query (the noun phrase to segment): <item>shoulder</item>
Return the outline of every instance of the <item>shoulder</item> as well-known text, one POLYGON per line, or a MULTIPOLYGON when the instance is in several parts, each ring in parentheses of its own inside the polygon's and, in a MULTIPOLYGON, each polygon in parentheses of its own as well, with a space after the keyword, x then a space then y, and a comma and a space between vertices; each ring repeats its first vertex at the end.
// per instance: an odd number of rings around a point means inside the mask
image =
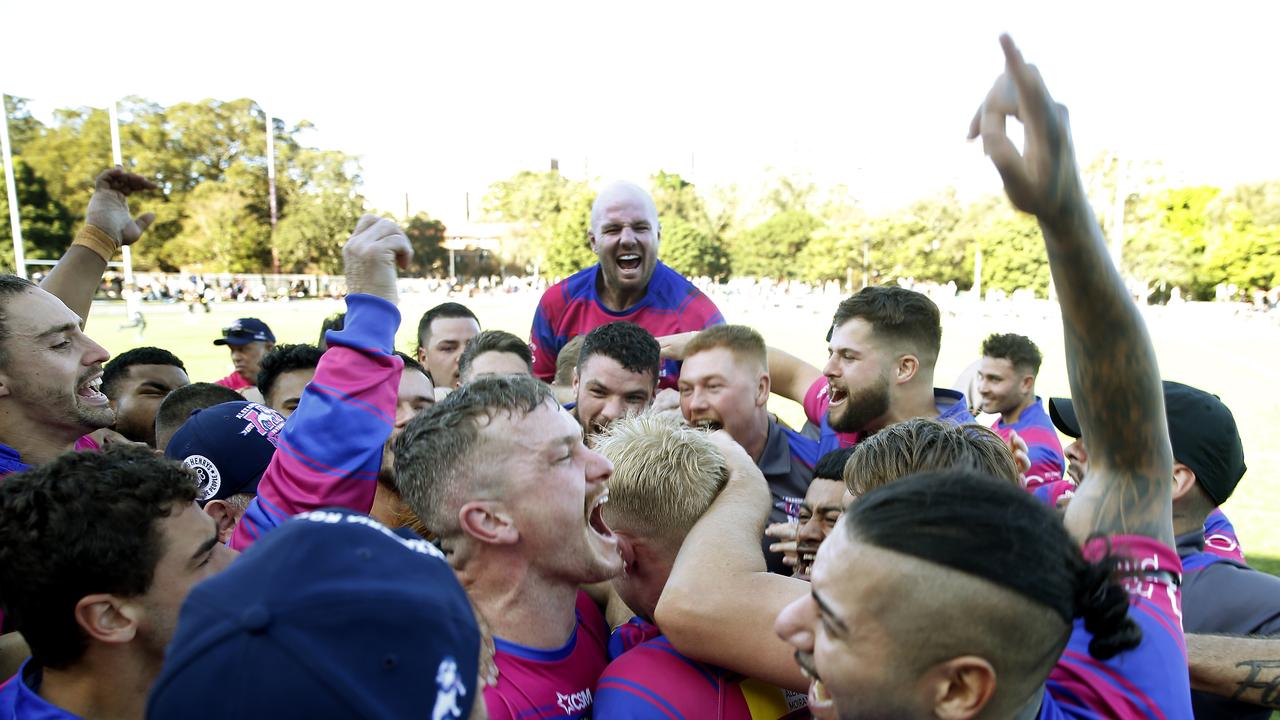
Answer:
POLYGON ((595 278, 598 267, 598 263, 580 271, 552 285, 545 290, 539 304, 539 312, 546 312, 564 308, 573 303, 592 299, 595 295, 595 278))
POLYGON ((696 699, 709 693, 717 695, 720 685, 720 673, 713 668, 692 660, 679 653, 662 635, 638 645, 611 662, 602 673, 597 687, 596 710, 600 717, 616 717, 608 712, 610 707, 647 706, 659 707, 682 716, 677 708, 697 707, 696 699))
POLYGON ((1275 634, 1280 632, 1280 578, 1224 559, 1219 560, 1201 569, 1187 574, 1183 588, 1186 631, 1191 632, 1206 632, 1240 634, 1275 634))
POLYGON ((779 423, 779 427, 787 440, 791 455, 799 460, 811 469, 816 463, 819 457, 819 442, 788 427, 779 423))

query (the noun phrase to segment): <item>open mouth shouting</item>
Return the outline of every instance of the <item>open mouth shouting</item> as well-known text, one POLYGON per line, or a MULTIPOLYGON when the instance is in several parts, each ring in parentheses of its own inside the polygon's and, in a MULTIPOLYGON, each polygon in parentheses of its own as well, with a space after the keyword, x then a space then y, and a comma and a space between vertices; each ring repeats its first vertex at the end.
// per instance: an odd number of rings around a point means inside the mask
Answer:
POLYGON ((843 405, 848 399, 849 393, 842 385, 838 385, 835 381, 828 380, 828 387, 829 407, 835 407, 843 405))
POLYGON ((77 386, 76 394, 82 404, 93 405, 107 405, 109 401, 107 397, 100 390, 102 382, 102 370, 97 370, 93 372, 77 386))
POLYGON ((834 704, 833 700, 826 690, 825 686, 812 665, 812 656, 807 653, 796 651, 795 656, 796 661, 803 673, 811 682, 808 697, 809 710, 816 718, 834 718, 834 704))
POLYGON ((603 517, 603 507, 608 501, 609 494, 607 487, 588 500, 586 515, 586 523, 591 530, 603 543, 616 546, 617 539, 603 517))
POLYGON ((724 428, 723 424, 718 418, 711 416, 704 416, 702 417, 695 417, 690 421, 690 425, 697 428, 710 432, 718 431, 724 428))
POLYGON ((819 546, 812 544, 805 544, 797 547, 797 562, 794 577, 808 581, 811 580, 813 566, 819 546))

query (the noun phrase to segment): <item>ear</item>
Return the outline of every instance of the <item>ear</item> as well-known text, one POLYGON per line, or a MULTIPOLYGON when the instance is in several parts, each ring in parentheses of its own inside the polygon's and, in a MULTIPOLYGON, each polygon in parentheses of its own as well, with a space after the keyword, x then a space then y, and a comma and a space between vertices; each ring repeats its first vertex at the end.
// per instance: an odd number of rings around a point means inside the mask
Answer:
POLYGON ((0 397, 11 395, 12 380, 11 380, 7 371, 0 370, 0 397))
POLYGON ((995 693, 997 681, 995 670, 988 661, 978 656, 969 655, 956 658, 937 664, 926 671, 920 682, 926 697, 932 698, 934 716, 943 720, 968 720, 979 716, 995 693))
POLYGON ((140 621, 140 611, 136 606, 110 594, 94 594, 85 596, 78 601, 74 609, 74 616, 77 623, 86 634, 93 640, 104 643, 121 644, 130 642, 136 637, 140 621))
POLYGON ((900 357, 897 364, 896 371, 896 384, 905 384, 911 381, 915 377, 919 370, 920 364, 918 358, 912 354, 907 354, 900 357))
POLYGON ((519 542, 519 531, 513 519, 500 502, 494 501, 473 501, 464 504, 460 509, 458 519, 462 531, 483 543, 498 545, 510 545, 519 542))
POLYGON ((426 362, 427 348, 421 345, 420 345, 416 352, 416 358, 419 363, 426 366, 426 362))
POLYGON ((1173 500, 1179 500, 1186 496, 1194 487, 1197 479, 1195 473, 1187 466, 1181 463, 1175 462, 1173 468, 1173 500))
POLYGON ((1029 395, 1033 392, 1035 380, 1034 376, 1028 374, 1024 376, 1021 382, 1021 390, 1023 395, 1029 395))
POLYGON ((762 374, 758 382, 757 394, 755 400, 755 406, 760 407, 767 405, 771 389, 771 377, 767 372, 762 374))
POLYGON ((589 247, 593 253, 598 254, 597 247, 596 238, 594 234, 594 228, 589 229, 587 234, 589 242, 589 247))
POLYGON ((574 366, 572 374, 572 382, 571 384, 573 392, 576 398, 578 391, 580 379, 579 378, 578 369, 574 366))
POLYGON ((239 518, 234 508, 224 500, 211 500, 204 506, 203 511, 213 519, 217 528, 219 542, 225 543, 231 538, 239 518))
POLYGON ((637 557, 636 550, 631 538, 624 534, 615 532, 618 543, 618 549, 623 561, 623 577, 627 576, 635 567, 637 557))

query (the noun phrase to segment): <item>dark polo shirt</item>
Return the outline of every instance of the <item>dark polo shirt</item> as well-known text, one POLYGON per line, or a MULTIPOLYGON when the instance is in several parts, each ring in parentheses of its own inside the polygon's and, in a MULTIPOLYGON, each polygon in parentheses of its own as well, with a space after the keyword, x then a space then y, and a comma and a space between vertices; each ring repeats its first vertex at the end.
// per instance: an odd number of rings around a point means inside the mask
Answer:
MULTIPOLYGON (((780 424, 771 416, 769 420, 768 434, 765 447, 757 463, 769 486, 773 501, 768 522, 773 523, 785 522, 798 517, 800 506, 813 476, 813 469, 818 457, 818 442, 780 424)), ((765 537, 762 543, 769 571, 778 574, 791 575, 793 570, 783 563, 782 554, 770 552, 768 546, 778 541, 765 537)))

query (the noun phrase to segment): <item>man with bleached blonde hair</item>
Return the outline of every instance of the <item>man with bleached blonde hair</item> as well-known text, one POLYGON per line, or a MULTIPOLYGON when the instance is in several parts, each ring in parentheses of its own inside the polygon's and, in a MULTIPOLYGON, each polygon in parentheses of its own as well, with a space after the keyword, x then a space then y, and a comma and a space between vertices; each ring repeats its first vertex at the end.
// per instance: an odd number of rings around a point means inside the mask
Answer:
POLYGON ((598 440, 595 448, 615 465, 604 517, 617 536, 625 571, 612 582, 617 593, 638 616, 616 630, 609 644, 611 662, 596 685, 595 708, 596 717, 648 717, 674 710, 682 717, 721 717, 727 720, 749 720, 753 718, 787 718, 804 709, 802 698, 710 665, 701 664, 678 655, 653 623, 653 613, 685 536, 727 483, 729 467, 717 443, 733 443, 726 433, 711 434, 688 426, 669 414, 643 414, 616 420, 598 440))

